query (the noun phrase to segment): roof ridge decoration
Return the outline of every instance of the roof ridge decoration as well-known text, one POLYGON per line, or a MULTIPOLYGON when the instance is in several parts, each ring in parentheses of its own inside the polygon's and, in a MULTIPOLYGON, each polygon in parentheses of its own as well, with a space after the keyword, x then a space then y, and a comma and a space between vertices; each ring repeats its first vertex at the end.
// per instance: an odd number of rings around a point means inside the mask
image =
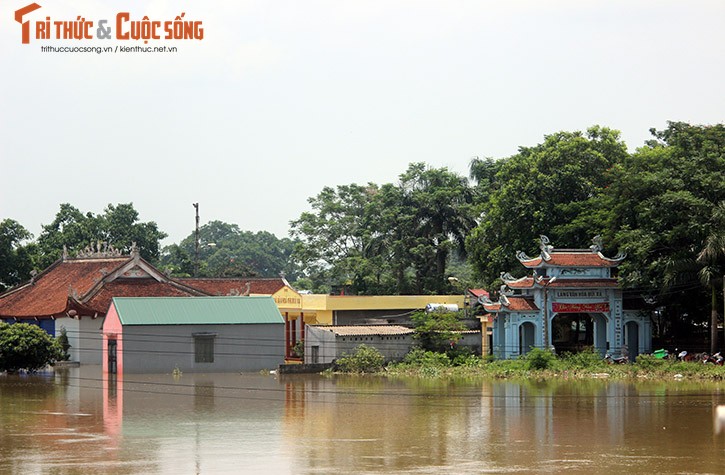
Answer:
POLYGON ((593 244, 589 247, 593 253, 600 253, 603 249, 603 242, 601 236, 602 235, 596 235, 592 240, 593 244))
POLYGON ((550 253, 553 252, 554 248, 551 244, 549 238, 545 235, 541 234, 540 237, 540 241, 541 257, 546 261, 550 261, 551 257, 550 253))
MULTIPOLYGON (((104 241, 98 240, 94 248, 94 243, 92 242, 76 254, 76 258, 98 258, 119 257, 123 257, 120 249, 116 249, 113 245, 104 241)), ((64 245, 63 257, 64 255, 64 261, 67 257, 67 250, 64 245)), ((132 248, 132 256, 135 249, 135 242, 132 248)))

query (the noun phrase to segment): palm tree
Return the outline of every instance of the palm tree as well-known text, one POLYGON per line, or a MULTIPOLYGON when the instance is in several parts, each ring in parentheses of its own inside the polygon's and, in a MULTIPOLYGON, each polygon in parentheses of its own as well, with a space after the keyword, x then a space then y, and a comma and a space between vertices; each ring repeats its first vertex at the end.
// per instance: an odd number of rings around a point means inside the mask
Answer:
POLYGON ((697 261, 703 266, 699 272, 700 279, 704 285, 709 287, 711 294, 711 343, 710 352, 714 354, 717 350, 717 329, 718 321, 716 284, 722 279, 724 302, 725 300, 725 259, 725 202, 721 202, 716 208, 713 214, 713 226, 711 232, 707 237, 703 247, 698 255, 697 261))

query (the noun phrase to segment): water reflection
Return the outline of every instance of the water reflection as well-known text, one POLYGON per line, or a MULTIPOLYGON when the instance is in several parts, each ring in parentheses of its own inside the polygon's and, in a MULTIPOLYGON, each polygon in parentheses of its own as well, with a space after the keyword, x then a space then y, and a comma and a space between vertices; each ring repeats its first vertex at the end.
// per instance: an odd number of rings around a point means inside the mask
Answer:
POLYGON ((21 473, 51 472, 56 473, 102 472, 107 473, 315 473, 464 472, 579 473, 656 472, 722 473, 725 437, 712 434, 713 407, 725 403, 725 392, 721 384, 580 382, 562 381, 549 382, 453 381, 348 377, 241 375, 127 375, 125 379, 105 379, 98 368, 85 367, 32 376, 0 375, 0 472, 21 473))

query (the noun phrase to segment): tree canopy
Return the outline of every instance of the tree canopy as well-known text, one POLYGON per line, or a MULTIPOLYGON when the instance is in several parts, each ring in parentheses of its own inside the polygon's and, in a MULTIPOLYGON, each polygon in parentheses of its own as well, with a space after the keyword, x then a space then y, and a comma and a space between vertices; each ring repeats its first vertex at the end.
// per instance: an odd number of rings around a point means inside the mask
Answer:
POLYGON ((19 370, 36 371, 62 358, 63 352, 60 344, 39 326, 25 323, 9 324, 0 322, 0 371, 15 372, 19 370))
MULTIPOLYGON (((258 232, 242 231, 238 225, 217 221, 212 221, 199 228, 199 259, 197 273, 198 277, 277 277, 283 274, 292 279, 296 278, 298 272, 294 263, 290 259, 294 246, 293 240, 286 238, 280 239, 268 232, 262 231, 258 232)), ((175 276, 193 276, 196 256, 195 241, 195 233, 191 233, 178 244, 173 244, 164 248, 160 266, 175 276)))
POLYGON ((26 242, 32 238, 32 234, 16 221, 11 219, 5 219, 0 222, 0 292, 17 284, 28 279, 33 268, 33 255, 35 252, 35 248, 34 244, 26 242))
POLYGON ((422 163, 412 163, 395 184, 342 185, 335 188, 326 187, 316 196, 309 200, 312 210, 304 213, 296 220, 291 222, 291 234, 299 240, 294 256, 301 262, 303 270, 319 288, 342 285, 357 294, 428 293, 450 292, 451 288, 446 278, 446 270, 452 250, 465 255, 465 236, 474 225, 474 193, 467 180, 446 168, 432 168, 422 163))
POLYGON ((157 262, 160 254, 160 242, 167 234, 159 230, 155 221, 139 222, 139 215, 131 203, 114 205, 109 203, 102 214, 84 213, 68 203, 60 204, 60 209, 51 223, 42 226, 42 231, 37 241, 38 251, 38 263, 42 269, 61 257, 64 245, 71 254, 79 252, 88 245, 95 245, 98 241, 108 243, 127 255, 130 251, 132 244, 136 243, 142 257, 152 262, 157 262))
POLYGON ((515 257, 517 251, 529 252, 533 249, 540 234, 546 234, 561 247, 579 247, 604 230, 607 224, 607 215, 598 205, 600 196, 613 180, 609 169, 627 158, 627 150, 617 131, 601 127, 592 127, 584 134, 580 132, 561 132, 546 136, 544 142, 533 147, 521 147, 519 153, 496 164, 474 160, 471 165, 471 174, 486 191, 482 196, 480 223, 467 238, 467 246, 474 266, 486 285, 491 285, 502 271, 518 272, 520 267, 515 257))

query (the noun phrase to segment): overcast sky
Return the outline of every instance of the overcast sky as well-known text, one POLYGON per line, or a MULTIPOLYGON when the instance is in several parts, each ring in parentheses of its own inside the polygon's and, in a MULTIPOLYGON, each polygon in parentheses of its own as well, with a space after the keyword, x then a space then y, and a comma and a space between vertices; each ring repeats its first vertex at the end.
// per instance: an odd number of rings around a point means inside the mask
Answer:
POLYGON ((200 202, 201 223, 219 219, 252 231, 265 230, 286 237, 290 221, 308 208, 307 199, 326 185, 394 182, 411 161, 420 161, 466 174, 471 156, 507 157, 559 130, 583 130, 595 124, 618 129, 631 150, 644 144, 651 128, 664 129, 668 119, 706 125, 725 121, 725 1, 413 1, 377 0, 186 2, 160 0, 111 2, 36 0, 43 8, 27 17, 33 22, 49 15, 54 20, 115 18, 116 12, 129 11, 133 19, 172 20, 183 11, 187 20, 203 20, 203 41, 151 41, 150 46, 177 46, 178 53, 53 54, 41 52, 41 46, 143 46, 143 42, 114 40, 21 42, 21 27, 13 13, 33 0, 7 0, 0 2, 0 217, 16 219, 37 236, 41 225, 52 221, 62 202, 100 214, 108 203, 133 203, 143 221, 154 221, 171 236, 164 243, 177 242, 194 230, 194 202, 200 202))

